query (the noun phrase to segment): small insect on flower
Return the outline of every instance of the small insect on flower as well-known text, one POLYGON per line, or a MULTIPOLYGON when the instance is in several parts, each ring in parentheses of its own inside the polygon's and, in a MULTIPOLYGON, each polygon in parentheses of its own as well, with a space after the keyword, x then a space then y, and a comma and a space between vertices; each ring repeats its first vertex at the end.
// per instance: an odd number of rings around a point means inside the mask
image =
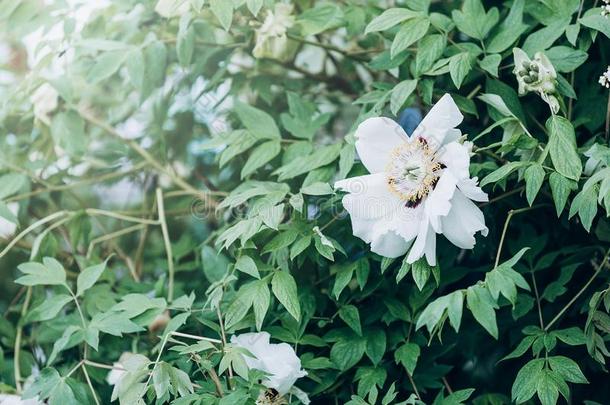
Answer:
POLYGON ((469 144, 460 142, 461 132, 457 127, 464 118, 450 95, 445 94, 430 111, 410 137, 405 132, 397 123, 390 119, 381 117, 367 119, 359 125, 355 133, 357 152, 362 162, 371 174, 342 180, 335 184, 335 188, 349 192, 343 198, 343 205, 350 215, 354 235, 371 244, 372 251, 386 257, 395 258, 408 252, 407 262, 412 263, 425 256, 431 266, 436 265, 436 234, 444 234, 450 242, 463 249, 472 249, 475 244, 475 232, 481 232, 484 236, 488 232, 482 212, 472 201, 487 201, 488 197, 477 185, 477 178, 469 178, 470 153, 469 144))
POLYGON ((605 72, 600 76, 599 81, 600 85, 604 86, 602 87, 610 88, 610 65, 605 72))

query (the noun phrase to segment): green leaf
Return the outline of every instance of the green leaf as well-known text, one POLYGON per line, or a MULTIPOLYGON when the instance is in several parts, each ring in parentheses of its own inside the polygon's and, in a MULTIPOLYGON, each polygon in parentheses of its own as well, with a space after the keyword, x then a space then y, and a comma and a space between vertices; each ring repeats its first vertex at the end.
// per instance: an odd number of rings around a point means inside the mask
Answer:
POLYGON ((82 155, 85 151, 87 149, 88 137, 85 131, 85 122, 79 114, 72 110, 63 112, 54 115, 51 125, 51 134, 56 145, 66 150, 67 153, 73 156, 82 155))
POLYGON ((495 183, 503 179, 516 170, 527 165, 527 162, 516 161, 518 162, 510 162, 505 164, 493 172, 489 174, 481 180, 480 185, 482 187, 488 184, 495 183))
POLYGON ((451 57, 449 61, 449 65, 450 75, 453 82, 458 89, 459 89, 464 79, 472 68, 471 57, 470 53, 466 52, 463 52, 458 54, 451 57))
POLYGON ((402 24, 392 43, 390 53, 390 57, 393 58, 414 43, 423 37, 426 33, 430 25, 430 20, 426 17, 418 17, 409 20, 402 24))
POLYGON ((580 218, 584 228, 589 232, 593 221, 597 213, 598 207, 598 197, 594 186, 590 187, 584 187, 582 191, 576 195, 570 208, 569 217, 573 217, 578 212, 580 218))
POLYGON ((87 80, 93 84, 99 83, 99 82, 108 78, 118 71, 127 58, 129 53, 122 51, 114 51, 112 52, 106 52, 102 54, 95 59, 95 63, 87 75, 87 80))
POLYGON ((527 352, 527 350, 531 347, 533 342, 537 339, 537 336, 526 336, 513 351, 501 359, 500 361, 517 358, 520 357, 527 352))
POLYGON ((373 19, 367 26, 365 30, 365 35, 372 32, 384 31, 408 19, 413 18, 419 15, 419 13, 413 11, 405 8, 391 8, 386 10, 381 14, 373 19))
POLYGON ((420 348, 417 344, 413 343, 406 343, 400 347, 396 350, 394 354, 396 363, 402 364, 410 375, 413 375, 420 353, 420 348))
POLYGON ((430 69, 437 60, 441 57, 446 46, 446 39, 444 35, 436 34, 428 35, 421 39, 418 45, 416 54, 415 75, 419 76, 430 69))
POLYGON ((260 275, 256 264, 252 258, 246 255, 244 255, 239 257, 235 265, 236 270, 240 271, 258 279, 260 279, 260 275))
POLYGON ((303 194, 316 196, 332 194, 333 190, 329 184, 325 182, 316 182, 304 187, 299 191, 303 194))
POLYGON ((497 78, 498 76, 498 68, 500 63, 502 59, 501 55, 497 54, 491 54, 484 57, 485 58, 479 61, 479 66, 493 76, 497 78))
POLYGON ((574 383, 588 383, 588 381, 580 369, 577 363, 573 360, 564 356, 553 356, 548 358, 549 364, 552 370, 556 372, 567 381, 574 383))
POLYGON ((191 14, 187 13, 182 15, 180 19, 176 45, 176 52, 179 63, 183 66, 189 66, 193 57, 195 46, 195 29, 190 23, 191 14))
POLYGON ((576 182, 567 178, 556 172, 552 172, 549 178, 549 183, 551 188, 552 194, 556 209, 557 215, 559 217, 565 207, 568 197, 571 191, 575 190, 579 187, 576 182))
POLYGON ((253 173, 258 169, 268 163, 280 153, 281 149, 281 145, 279 141, 275 140, 271 140, 260 145, 253 150, 245 164, 243 165, 240 176, 243 179, 253 173))
POLYGON ((210 8, 212 12, 216 17, 221 24, 225 31, 229 31, 232 22, 233 16, 233 4, 231 1, 223 0, 210 0, 210 8))
POLYGON ((277 174, 280 181, 287 180, 309 172, 320 167, 328 165, 335 161, 341 152, 342 146, 340 143, 321 147, 311 154, 303 157, 299 157, 289 162, 272 173, 277 174))
POLYGON ((575 133, 572 124, 564 117, 553 115, 546 123, 546 127, 549 134, 549 152, 554 166, 558 173, 570 179, 578 181, 582 172, 582 164, 577 152, 575 133))
POLYGON ((330 354, 331 360, 337 365, 340 370, 347 370, 360 361, 364 354, 366 349, 366 339, 354 335, 352 336, 341 338, 332 346, 330 354))
POLYGON ((355 332, 360 336, 362 336, 362 332, 359 313, 358 309, 352 305, 345 305, 339 309, 339 317, 355 332))
POLYGON ((259 109, 238 101, 235 103, 234 110, 242 123, 253 136, 258 139, 280 139, 280 132, 275 122, 271 116, 265 112, 259 109))
POLYGON ((544 51, 550 47, 558 39, 562 36, 570 21, 569 17, 565 19, 560 18, 551 24, 534 32, 528 36, 523 45, 522 48, 529 56, 533 56, 534 52, 544 51))
POLYGON ((272 290, 274 295, 292 316, 298 321, 300 321, 300 306, 297 293, 297 289, 295 281, 291 274, 286 271, 275 271, 272 281, 272 290))
POLYGON ((390 109, 395 116, 404 104, 415 89, 417 85, 417 80, 404 80, 395 86, 392 92, 390 100, 390 109))
POLYGON ((71 301, 72 301, 72 296, 65 294, 58 294, 50 297, 44 300, 40 305, 35 308, 31 310, 27 317, 27 321, 32 321, 32 322, 49 320, 55 318, 65 305, 71 301))
POLYGON ((567 73, 574 71, 587 60, 588 56, 587 52, 565 46, 556 46, 546 51, 545 54, 550 60, 557 71, 567 73))
POLYGON ((252 304, 255 317, 256 328, 260 331, 263 322, 268 309, 270 304, 270 294, 268 286, 266 281, 261 280, 254 282, 254 296, 252 304))
POLYGON ((76 295, 81 296, 83 292, 84 292, 93 286, 97 281, 105 269, 106 268, 107 260, 97 265, 91 266, 85 269, 78 275, 77 282, 77 291, 76 295))
POLYGON ((528 401, 536 392, 541 372, 545 363, 545 359, 536 359, 529 362, 521 368, 517 375, 512 387, 512 399, 518 404, 528 401))
POLYGON ((369 358, 374 365, 378 365, 381 361, 386 350, 387 340, 386 333, 382 329, 376 328, 368 329, 366 333, 366 337, 367 341, 366 346, 366 353, 369 358))
POLYGON ((258 13, 262 7, 264 2, 264 0, 247 0, 246 3, 249 11, 256 17, 258 13))
POLYGON ((506 50, 518 40, 521 35, 525 32, 528 26, 522 23, 525 0, 515 0, 511 6, 509 14, 503 21, 501 25, 501 29, 493 36, 486 47, 486 51, 489 53, 500 53, 506 50))
POLYGON ((526 197, 529 204, 531 206, 542 185, 544 181, 545 176, 545 172, 541 164, 537 163, 534 163, 525 170, 524 175, 525 180, 526 184, 526 197))
POLYGON ((480 285, 470 286, 467 290, 466 297, 468 306, 474 317, 494 338, 498 339, 498 326, 497 328, 495 309, 497 305, 487 289, 480 285))
POLYGON ((593 12, 583 17, 578 20, 581 24, 585 26, 596 30, 604 34, 608 38, 610 38, 610 24, 608 24, 608 18, 601 15, 598 10, 592 10, 593 12))
POLYGON ((78 402, 71 387, 67 384, 66 380, 62 378, 61 380, 55 387, 51 392, 49 399, 49 405, 60 405, 77 404, 78 402))
POLYGON ((0 176, 0 199, 4 199, 13 195, 21 189, 26 186, 28 182, 26 176, 22 174, 18 173, 9 173, 4 175, 0 176))
POLYGON ((537 393, 542 405, 556 405, 559 395, 559 391, 554 379, 552 376, 550 371, 546 370, 542 370, 537 381, 537 385, 536 389, 537 393))
POLYGON ((473 38, 481 40, 485 39, 492 28, 495 26, 499 19, 499 13, 497 8, 493 7, 487 12, 486 12, 480 0, 465 0, 461 10, 454 10, 452 13, 453 20, 460 31, 473 38))
POLYGON ((417 287, 421 292, 424 287, 432 272, 432 267, 428 265, 426 258, 422 258, 411 264, 411 273, 417 287))
POLYGON ((24 263, 18 266, 18 269, 25 275, 15 280, 16 283, 28 286, 41 285, 66 285, 66 273, 62 265, 56 260, 52 258, 46 257, 43 260, 43 264, 35 262, 24 263))
POLYGON ((351 265, 346 265, 342 266, 336 274, 333 288, 332 293, 336 300, 340 295, 344 288, 348 285, 352 278, 355 269, 355 265, 349 264, 351 265))

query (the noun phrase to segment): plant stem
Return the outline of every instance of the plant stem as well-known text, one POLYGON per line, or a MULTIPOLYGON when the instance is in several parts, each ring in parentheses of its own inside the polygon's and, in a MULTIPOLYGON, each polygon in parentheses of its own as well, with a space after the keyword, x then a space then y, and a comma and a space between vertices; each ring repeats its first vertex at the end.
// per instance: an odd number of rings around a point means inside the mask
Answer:
POLYGON ((29 226, 15 237, 11 241, 5 248, 5 249, 0 252, 0 259, 20 240, 24 237, 30 232, 36 228, 54 220, 68 214, 70 212, 62 210, 41 219, 37 221, 29 226))
POLYGON ((81 368, 85 377, 87 383, 89 387, 93 397, 96 404, 96 405, 100 405, 100 403, 97 397, 96 393, 92 384, 88 373, 86 369, 85 361, 83 361, 81 365, 81 368))
POLYGON ((211 338, 200 336, 184 333, 173 331, 175 332, 171 332, 171 335, 181 337, 188 338, 196 340, 204 340, 209 342, 218 344, 222 344, 221 340, 211 338))
POLYGON ((157 187, 156 192, 156 196, 158 211, 158 222, 160 223, 164 241, 168 265, 168 302, 171 303, 173 299, 174 281, 174 269, 173 256, 171 242, 169 236, 167 224, 165 215, 164 208, 163 194, 161 189, 157 187))
POLYGON ((576 301, 584 292, 599 274, 607 264, 610 253, 610 249, 608 249, 605 254, 603 260, 594 273, 589 279, 586 283, 577 293, 548 324, 545 329, 545 331, 549 330, 561 317, 576 301))
POLYGON ((140 224, 159 225, 159 220, 154 220, 130 216, 117 213, 94 208, 89 208, 84 211, 89 215, 94 216, 105 216, 113 218, 120 220, 138 223, 140 224))
POLYGON ((510 210, 505 221, 498 249, 496 256, 494 267, 495 268, 498 266, 501 255, 503 245, 510 220, 515 215, 545 206, 547 204, 543 204, 534 206, 522 208, 514 210, 510 210))
POLYGON ((531 271, 532 284, 533 284, 535 296, 537 304, 537 308, 539 317, 539 321, 541 329, 545 329, 542 313, 541 307, 541 303, 535 275, 533 271, 531 271))

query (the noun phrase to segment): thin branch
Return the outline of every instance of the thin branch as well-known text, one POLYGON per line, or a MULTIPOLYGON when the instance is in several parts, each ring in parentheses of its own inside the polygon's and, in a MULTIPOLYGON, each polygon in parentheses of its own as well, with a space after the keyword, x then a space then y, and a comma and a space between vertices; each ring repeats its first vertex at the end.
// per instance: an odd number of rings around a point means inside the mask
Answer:
POLYGON ((172 302, 173 298, 174 282, 174 268, 172 248, 170 239, 165 215, 164 208, 163 194, 161 189, 157 187, 156 192, 156 196, 158 211, 158 222, 160 223, 164 241, 168 265, 168 302, 172 302))

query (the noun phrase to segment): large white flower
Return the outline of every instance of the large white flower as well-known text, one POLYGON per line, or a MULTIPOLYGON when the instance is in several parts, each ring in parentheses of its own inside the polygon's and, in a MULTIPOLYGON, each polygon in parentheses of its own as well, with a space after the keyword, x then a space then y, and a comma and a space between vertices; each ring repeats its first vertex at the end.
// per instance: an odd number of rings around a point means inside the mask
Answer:
POLYGON ((461 123, 463 117, 450 95, 445 94, 422 121, 410 138, 397 123, 387 117, 369 118, 359 125, 355 134, 357 152, 362 162, 371 174, 347 179, 337 182, 334 187, 348 192, 343 199, 343 205, 350 215, 354 235, 371 244, 372 251, 386 257, 396 258, 408 252, 407 262, 412 263, 425 256, 430 265, 436 265, 436 234, 443 234, 455 245, 464 249, 472 249, 476 243, 474 235, 478 230, 484 235, 488 233, 482 212, 472 201, 487 201, 488 197, 477 185, 477 178, 469 178, 470 154, 469 145, 460 143, 461 131, 455 128, 461 123))
POLYGON ((287 30, 294 25, 294 17, 291 15, 292 11, 292 6, 284 3, 277 3, 273 11, 269 10, 265 19, 261 27, 256 30, 256 43, 252 53, 255 58, 271 58, 283 61, 290 59, 292 52, 292 47, 287 36, 287 30))
POLYGON ((270 335, 266 332, 248 333, 231 337, 231 342, 234 346, 243 348, 250 352, 255 358, 244 355, 244 359, 249 369, 256 369, 264 372, 268 374, 267 378, 261 382, 266 387, 276 390, 281 397, 289 393, 296 394, 303 403, 310 403, 305 394, 293 386, 297 379, 308 374, 301 367, 301 362, 299 358, 292 347, 286 343, 274 344, 269 343, 270 335))

